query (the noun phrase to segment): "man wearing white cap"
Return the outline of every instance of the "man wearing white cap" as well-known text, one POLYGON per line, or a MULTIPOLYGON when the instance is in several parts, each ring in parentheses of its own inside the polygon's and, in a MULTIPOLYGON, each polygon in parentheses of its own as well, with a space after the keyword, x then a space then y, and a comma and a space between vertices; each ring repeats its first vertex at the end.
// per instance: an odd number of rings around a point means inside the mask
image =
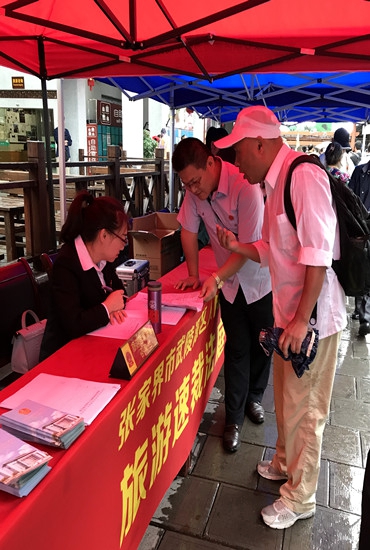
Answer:
POLYGON ((325 172, 314 164, 302 163, 294 170, 291 183, 291 196, 297 223, 297 231, 291 225, 284 208, 284 188, 289 165, 299 154, 284 144, 280 135, 280 124, 273 112, 262 106, 244 108, 239 114, 231 134, 216 142, 218 148, 234 146, 236 153, 236 164, 251 184, 260 184, 265 188, 266 200, 262 239, 252 244, 241 244, 232 233, 220 227, 218 233, 221 244, 231 251, 241 253, 253 260, 269 266, 272 284, 275 325, 284 329, 279 339, 279 346, 286 358, 289 351, 299 353, 310 323, 313 310, 317 304, 316 326, 320 337, 316 358, 301 378, 297 377, 290 363, 274 353, 274 395, 278 434, 275 454, 272 461, 262 461, 257 466, 258 473, 266 479, 286 481, 280 488, 280 498, 261 511, 264 522, 272 528, 282 529, 292 526, 298 519, 305 519, 314 515, 316 504, 315 498, 319 474, 322 436, 329 409, 341 332, 346 324, 345 295, 331 266, 332 259, 339 257, 339 232, 328 179, 325 172))

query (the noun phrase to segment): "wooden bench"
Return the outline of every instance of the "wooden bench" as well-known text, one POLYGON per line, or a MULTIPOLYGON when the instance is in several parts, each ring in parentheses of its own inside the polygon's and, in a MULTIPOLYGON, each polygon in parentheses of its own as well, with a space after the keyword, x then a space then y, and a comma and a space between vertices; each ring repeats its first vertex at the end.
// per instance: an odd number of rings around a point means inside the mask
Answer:
MULTIPOLYGON (((25 227, 24 223, 14 223, 14 235, 15 239, 14 246, 14 251, 12 255, 15 255, 15 257, 23 256, 25 252, 25 227)), ((6 249, 6 239, 7 235, 6 228, 4 221, 0 219, 0 242, 6 249)), ((0 259, 4 259, 4 254, 2 254, 0 259)), ((11 261, 15 259, 13 258, 8 260, 11 261)))
MULTIPOLYGON (((76 191, 75 184, 68 184, 67 182, 65 191, 66 195, 65 194, 66 198, 67 209, 75 197, 76 195, 76 191)), ((54 198, 54 205, 55 211, 60 211, 60 189, 59 185, 54 184, 53 188, 54 198)))
POLYGON ((0 170, 0 178, 1 180, 12 181, 17 181, 28 180, 29 178, 29 173, 28 171, 20 170, 0 170))
POLYGON ((19 238, 25 236, 25 226, 23 217, 24 213, 24 202, 22 198, 10 197, 1 196, 0 199, 0 234, 5 238, 7 261, 14 261, 19 256, 17 248, 19 248, 19 238), (17 243, 17 237, 18 239, 18 246, 17 243))

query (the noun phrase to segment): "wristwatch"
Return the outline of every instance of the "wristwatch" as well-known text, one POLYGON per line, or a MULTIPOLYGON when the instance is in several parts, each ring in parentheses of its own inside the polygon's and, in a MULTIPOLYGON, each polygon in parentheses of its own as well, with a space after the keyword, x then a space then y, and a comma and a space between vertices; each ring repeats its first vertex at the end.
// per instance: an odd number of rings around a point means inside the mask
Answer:
POLYGON ((215 280, 217 285, 217 289, 221 289, 224 284, 224 281, 220 279, 220 278, 217 273, 213 272, 212 275, 213 276, 215 280))

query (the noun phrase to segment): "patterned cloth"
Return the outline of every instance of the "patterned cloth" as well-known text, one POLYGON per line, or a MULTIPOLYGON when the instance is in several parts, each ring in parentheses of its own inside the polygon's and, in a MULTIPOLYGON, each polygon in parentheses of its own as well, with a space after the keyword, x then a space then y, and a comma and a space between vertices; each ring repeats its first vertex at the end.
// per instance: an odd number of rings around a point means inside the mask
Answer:
POLYGON ((269 355, 274 351, 280 355, 285 360, 290 361, 298 378, 302 376, 305 370, 308 370, 310 365, 316 356, 319 337, 319 331, 313 328, 309 329, 302 343, 301 349, 300 353, 292 353, 289 348, 288 357, 285 357, 278 344, 279 338, 283 331, 283 329, 278 327, 271 328, 262 329, 259 336, 259 342, 266 354, 269 355))
POLYGON ((350 175, 342 171, 335 167, 331 167, 328 171, 337 179, 344 183, 344 184, 348 184, 348 183, 350 179, 350 175))

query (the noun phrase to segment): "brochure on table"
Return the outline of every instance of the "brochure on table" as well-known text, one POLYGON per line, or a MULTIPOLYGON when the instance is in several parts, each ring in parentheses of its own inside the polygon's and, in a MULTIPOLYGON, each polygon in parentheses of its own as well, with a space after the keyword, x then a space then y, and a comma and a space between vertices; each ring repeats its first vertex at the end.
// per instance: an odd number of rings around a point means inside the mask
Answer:
POLYGON ((194 310, 198 312, 202 311, 204 304, 203 298, 199 297, 200 289, 194 291, 187 291, 172 293, 166 293, 162 295, 162 305, 182 308, 194 310))
POLYGON ((70 414, 83 417, 86 425, 89 425, 106 406, 120 389, 120 384, 103 383, 41 373, 15 393, 1 402, 0 406, 9 409, 14 409, 22 404, 25 400, 30 399, 42 404, 62 411, 66 411, 70 414))
POLYGON ((22 497, 28 495, 31 490, 40 482, 51 469, 48 464, 52 457, 47 453, 38 449, 1 429, 0 430, 0 489, 15 496, 22 497))
POLYGON ((85 429, 84 419, 80 416, 73 415, 31 400, 27 399, 17 407, 5 413, 0 416, 0 423, 2 428, 12 434, 22 439, 62 448, 67 449, 85 429))

